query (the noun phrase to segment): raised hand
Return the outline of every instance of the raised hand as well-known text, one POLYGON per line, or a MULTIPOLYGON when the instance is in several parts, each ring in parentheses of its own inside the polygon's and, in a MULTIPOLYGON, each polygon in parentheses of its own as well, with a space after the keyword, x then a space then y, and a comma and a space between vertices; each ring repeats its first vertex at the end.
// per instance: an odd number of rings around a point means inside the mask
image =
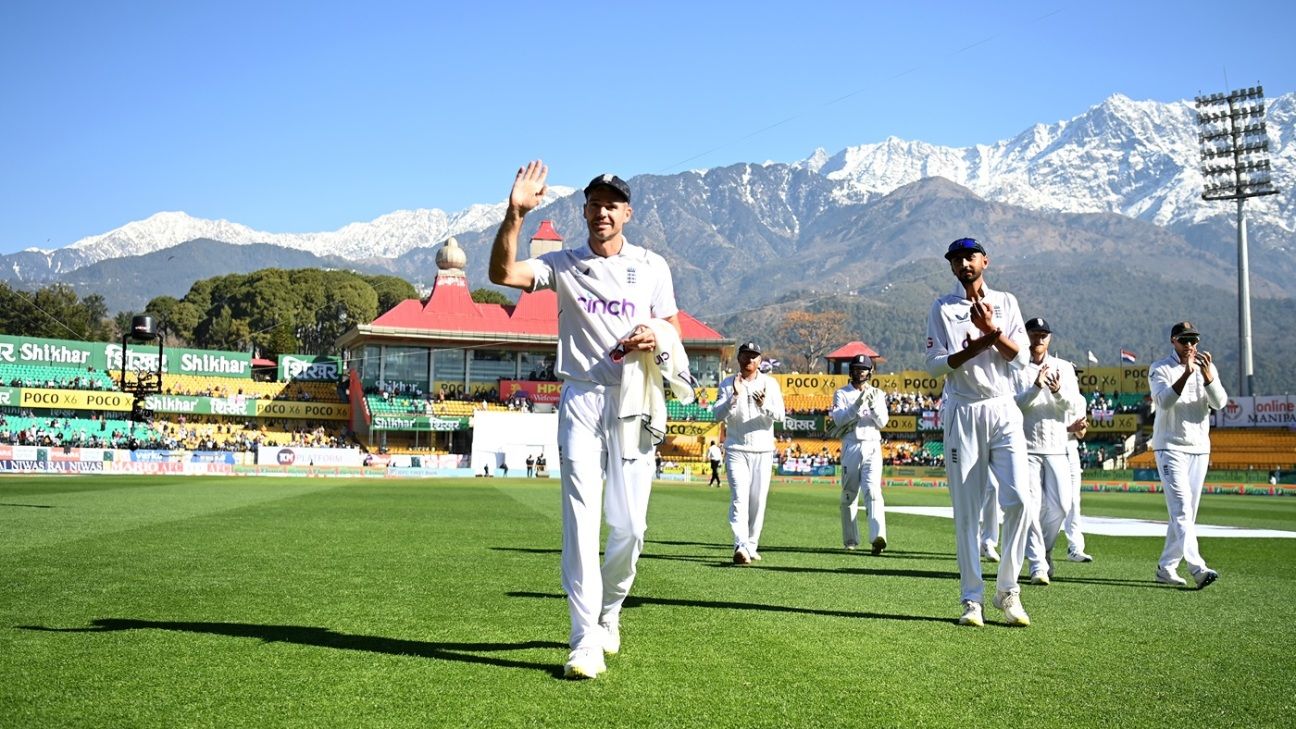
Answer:
POLYGON ((547 167, 540 160, 534 160, 518 170, 509 198, 509 205, 518 212, 524 214, 538 207, 547 191, 547 167))

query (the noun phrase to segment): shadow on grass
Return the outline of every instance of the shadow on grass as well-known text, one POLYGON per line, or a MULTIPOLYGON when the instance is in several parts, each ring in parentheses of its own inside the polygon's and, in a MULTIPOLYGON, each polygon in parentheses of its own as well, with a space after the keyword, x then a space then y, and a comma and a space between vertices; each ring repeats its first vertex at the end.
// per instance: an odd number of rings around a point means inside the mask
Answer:
POLYGON ((51 505, 23 504, 19 503, 0 503, 0 507, 10 507, 29 508, 48 509, 55 508, 51 505))
POLYGON ((848 566, 833 568, 827 568, 796 566, 787 566, 763 564, 753 565, 754 569, 772 571, 816 574, 859 575, 925 578, 947 580, 959 580, 961 575, 956 571, 948 571, 905 569, 881 567, 848 566))
MULTIPOLYGON (((888 620, 911 622, 932 622, 948 624, 955 624, 957 619, 917 615, 890 614, 858 611, 815 609, 792 606, 770 605, 754 603, 628 596, 623 606, 630 608, 649 605, 730 610, 775 612, 859 619, 888 620)), ((510 597, 553 599, 566 600, 565 595, 559 594, 517 591, 505 593, 510 597)))
POLYGON ((671 546, 677 546, 700 547, 719 550, 733 550, 732 546, 721 544, 714 542, 703 542, 680 540, 661 540, 645 539, 645 544, 655 544, 671 546))
MULTIPOLYGON (((857 556, 872 556, 866 544, 861 549, 853 551, 846 550, 842 547, 807 547, 785 546, 766 546, 761 549, 761 553, 790 553, 857 556)), ((701 547, 721 551, 732 551, 732 545, 709 542, 646 539, 644 544, 657 544, 671 546, 701 547)), ((915 559, 955 559, 955 554, 949 553, 897 550, 888 549, 880 556, 885 557, 891 556, 915 559)))
MULTIPOLYGON (((639 559, 685 562, 723 567, 735 567, 731 560, 732 546, 713 543, 645 540, 647 544, 703 547, 722 553, 718 556, 714 554, 697 554, 693 555, 643 552, 639 559)), ((847 552, 840 549, 781 547, 769 547, 761 549, 762 554, 786 553, 819 554, 849 558, 865 557, 870 560, 905 559, 950 560, 953 556, 936 553, 895 551, 873 556, 865 550, 861 552, 847 552)), ((887 575, 917 577, 958 578, 957 572, 943 572, 855 567, 828 568, 754 565, 751 568, 811 573, 887 575)), ((562 550, 555 548, 491 547, 492 551, 514 552, 532 554, 560 554, 562 550)))
POLYGON ((764 554, 769 553, 792 553, 838 555, 843 555, 849 557, 865 557, 871 559, 902 558, 907 559, 942 560, 956 560, 956 555, 952 553, 912 551, 893 549, 888 548, 879 555, 872 555, 868 544, 864 544, 855 550, 847 550, 843 547, 821 548, 774 546, 763 547, 759 550, 764 554))
MULTIPOLYGON (((1136 587, 1158 589, 1167 589, 1167 585, 1160 584, 1150 579, 1132 579, 1085 577, 1077 577, 1069 575, 1058 575, 1053 578, 1051 582, 1059 584, 1075 583, 1124 587, 1136 587)), ((1023 586, 1027 584, 1028 580, 1023 579, 1023 586)))
POLYGON ((64 633, 110 632, 138 630, 162 630, 255 639, 268 643, 288 643, 302 645, 480 664, 508 668, 534 669, 558 677, 562 675, 562 665, 515 660, 480 654, 505 651, 540 649, 567 649, 566 643, 536 640, 513 643, 439 643, 340 633, 324 628, 302 626, 212 622, 155 621, 131 619, 101 618, 93 621, 90 628, 55 628, 40 626, 16 626, 24 630, 64 633))
POLYGON ((556 548, 537 548, 515 547, 490 547, 490 551, 516 552, 532 554, 560 554, 562 549, 556 548))

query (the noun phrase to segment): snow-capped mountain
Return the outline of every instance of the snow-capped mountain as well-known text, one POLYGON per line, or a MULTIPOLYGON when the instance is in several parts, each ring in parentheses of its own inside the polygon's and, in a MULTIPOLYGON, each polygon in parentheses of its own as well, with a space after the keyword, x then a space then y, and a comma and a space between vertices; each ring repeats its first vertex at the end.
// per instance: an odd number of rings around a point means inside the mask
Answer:
MULTIPOLYGON (((1037 124, 1008 140, 965 148, 944 147, 892 137, 879 143, 850 147, 829 157, 822 148, 796 165, 838 182, 835 198, 843 204, 861 203, 924 177, 941 176, 966 187, 989 200, 1045 211, 1117 213, 1165 227, 1199 223, 1207 219, 1234 214, 1231 204, 1203 202, 1195 107, 1189 102, 1134 101, 1118 93, 1074 119, 1049 125, 1037 124)), ((1249 220, 1296 232, 1296 94, 1287 94, 1268 101, 1267 123, 1274 182, 1282 193, 1248 202, 1249 220)))
MULTIPOLYGON (((241 245, 261 243, 312 253, 321 257, 336 256, 346 259, 395 258, 417 248, 439 244, 448 237, 485 228, 498 223, 506 203, 501 204, 477 204, 457 212, 450 213, 437 209, 400 210, 366 222, 353 223, 335 231, 312 233, 270 233, 229 221, 196 218, 181 212, 160 212, 144 220, 132 222, 106 233, 81 239, 63 249, 78 252, 81 266, 103 260, 145 254, 168 248, 189 240, 206 239, 241 245)), ((545 205, 573 193, 574 188, 553 186, 545 205)), ((55 253, 32 249, 28 253, 55 253)))
MULTIPOLYGON (((989 201, 1046 213, 1115 213, 1202 240, 1225 240, 1235 211, 1232 204, 1202 201, 1195 110, 1190 102, 1134 101, 1118 93, 1071 120, 1034 125, 1010 139, 961 149, 894 137, 829 154, 821 149, 799 162, 738 165, 666 176, 642 176, 631 181, 646 192, 633 225, 656 230, 664 241, 681 241, 680 257, 716 247, 748 248, 756 242, 769 253, 789 250, 835 215, 881 198, 924 178, 943 177, 989 201)), ((430 248, 452 235, 474 237, 500 220, 504 202, 449 213, 438 209, 402 210, 333 231, 313 233, 268 233, 229 221, 197 219, 180 212, 164 212, 53 251, 30 250, 0 257, 0 278, 29 284, 61 279, 70 272, 101 261, 160 251, 190 240, 204 239, 241 245, 264 243, 336 260, 374 261, 389 269, 398 259, 430 248)), ((1257 247, 1290 252, 1296 248, 1296 93, 1269 99, 1267 119, 1274 182, 1281 194, 1251 200, 1246 204, 1257 247)), ((573 188, 555 188, 547 204, 561 203, 566 232, 581 230, 567 203, 573 188)))

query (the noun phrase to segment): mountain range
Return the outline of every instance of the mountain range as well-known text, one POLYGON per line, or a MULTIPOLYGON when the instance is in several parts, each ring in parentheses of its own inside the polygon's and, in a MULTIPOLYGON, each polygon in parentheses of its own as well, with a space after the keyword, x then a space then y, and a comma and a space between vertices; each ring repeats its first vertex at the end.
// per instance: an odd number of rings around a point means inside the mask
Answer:
MULTIPOLYGON (((969 234, 987 243, 995 272, 1013 278, 1034 271, 1035 278, 1102 292, 1114 275, 1146 295, 1187 290, 1213 292, 1194 300, 1227 302, 1236 285, 1235 205, 1202 200, 1196 115, 1191 102, 1136 101, 1116 94, 1071 120, 1032 126, 1010 139, 961 149, 893 138, 787 163, 740 164, 676 174, 631 176, 636 202, 627 237, 661 252, 672 265, 681 306, 716 324, 742 325, 754 310, 852 292, 859 301, 908 300, 897 287, 931 270, 949 276, 940 255, 947 241, 969 234)), ((453 234, 467 253, 470 286, 484 286, 488 247, 503 209, 501 202, 450 213, 434 209, 401 211, 325 233, 276 234, 170 211, 54 250, 31 250, 0 257, 0 278, 24 287, 64 280, 83 294, 101 292, 112 310, 139 309, 156 295, 182 296, 194 280, 267 267, 322 267, 397 274, 420 286, 433 281, 436 246, 453 234)), ((1296 262, 1296 93, 1270 99, 1267 120, 1274 182, 1281 194, 1247 201, 1253 297, 1288 301, 1296 262)), ((579 194, 570 189, 553 189, 549 205, 528 217, 525 237, 546 217, 575 246, 584 241, 579 194)))

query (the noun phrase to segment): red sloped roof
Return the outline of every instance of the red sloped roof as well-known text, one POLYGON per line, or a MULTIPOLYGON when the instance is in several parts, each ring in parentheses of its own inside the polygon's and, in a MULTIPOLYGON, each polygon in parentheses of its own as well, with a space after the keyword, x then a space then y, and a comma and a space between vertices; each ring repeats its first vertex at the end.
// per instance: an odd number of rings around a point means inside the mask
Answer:
MULTIPOLYGON (((449 332, 546 336, 557 337, 557 297, 553 291, 522 292, 516 305, 508 306, 472 302, 466 279, 442 278, 437 283, 426 304, 414 299, 402 302, 374 320, 371 326, 449 332)), ((682 310, 679 315, 683 339, 687 341, 708 341, 723 342, 726 337, 682 310)))
POLYGON ((564 240, 554 227, 551 220, 546 219, 541 221, 538 230, 531 238, 534 239, 560 241, 564 240))
POLYGON ((681 327, 681 339, 686 340, 721 340, 726 339, 723 335, 686 312, 681 310, 678 315, 681 327))
POLYGON ((859 341, 853 341, 824 356, 829 360, 847 359, 863 353, 871 358, 879 358, 879 353, 869 346, 859 341))

